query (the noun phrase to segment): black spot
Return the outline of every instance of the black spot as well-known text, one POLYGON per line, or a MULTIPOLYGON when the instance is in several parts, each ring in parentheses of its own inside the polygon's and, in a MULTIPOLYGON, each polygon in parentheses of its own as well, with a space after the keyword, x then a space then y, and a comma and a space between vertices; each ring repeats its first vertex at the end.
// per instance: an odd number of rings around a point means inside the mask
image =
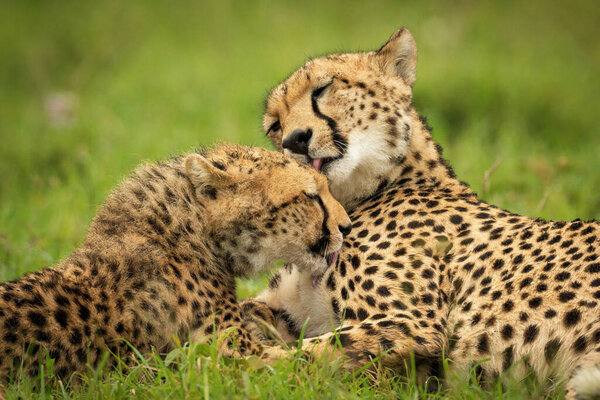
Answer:
POLYGON ((520 284, 520 289, 522 289, 527 286, 528 286, 532 283, 533 279, 529 277, 527 278, 525 278, 520 284))
POLYGON ((364 272, 366 275, 370 275, 374 274, 378 271, 378 267, 376 266, 372 266, 365 269, 364 272))
POLYGON ((504 325, 501 331, 501 335, 504 340, 507 340, 512 338, 513 337, 513 333, 514 331, 512 326, 510 325, 504 325))
POLYGON ((374 284, 372 280, 368 279, 363 282, 362 285, 361 285, 364 290, 367 291, 371 290, 374 286, 374 284))
POLYGON ((384 273, 384 276, 388 279, 393 280, 397 280, 398 278, 398 277, 394 272, 388 271, 384 273))
POLYGON ((558 281, 563 281, 567 280, 570 276, 570 273, 565 271, 566 272, 562 272, 556 275, 555 279, 558 281))
POLYGON ((587 342, 585 336, 581 335, 576 340, 573 344, 573 348, 576 353, 579 353, 584 352, 587 346, 587 342))
POLYGON ((559 300, 562 302, 567 302, 571 300, 575 297, 575 293, 568 291, 564 291, 559 294, 559 300))
POLYGON ((545 292, 547 289, 547 285, 543 283, 541 283, 536 286, 536 291, 539 292, 545 292))
POLYGON ((374 307, 376 306, 376 302, 374 298, 371 296, 369 295, 365 297, 366 302, 370 305, 368 306, 374 307))
POLYGON ((559 350, 561 345, 559 340, 557 339, 553 339, 546 344, 544 348, 544 352, 546 361, 549 363, 555 358, 559 350))
POLYGON ((356 314, 352 309, 348 308, 346 308, 345 311, 345 318, 348 319, 357 319, 356 314))
POLYGON ((506 370, 512 365, 514 356, 513 355, 513 346, 508 346, 503 352, 503 370, 506 370))
POLYGON ((9 332, 4 335, 4 340, 8 342, 13 344, 17 342, 18 337, 17 336, 14 332, 9 332))
POLYGON ((359 308, 357 312, 358 317, 360 321, 363 321, 368 318, 369 315, 366 310, 362 309, 364 308, 359 308))
POLYGON ((575 325, 580 321, 581 317, 581 312, 577 309, 573 309, 565 313, 563 321, 565 326, 567 327, 571 327, 575 325))
POLYGON ((333 276, 333 273, 330 273, 326 282, 326 287, 333 291, 336 289, 336 285, 335 280, 333 276))
POLYGON ((398 309, 401 310, 407 310, 407 306, 405 304, 398 300, 394 300, 392 303, 393 307, 398 309))
POLYGON ((432 304, 433 304, 434 300, 433 296, 429 293, 425 293, 427 294, 423 294, 421 297, 422 302, 429 305, 432 304))
POLYGON ((59 309, 55 311, 54 316, 55 319, 59 325, 64 329, 67 325, 67 315, 66 311, 62 309, 59 309))
POLYGON ((82 321, 84 321, 84 322, 88 320, 90 316, 90 312, 88 308, 82 305, 79 305, 79 310, 78 314, 82 321))
POLYGON ((57 295, 55 298, 56 303, 60 306, 68 306, 70 303, 69 299, 62 295, 57 295))
POLYGON ((534 309, 539 307, 540 306, 542 302, 542 298, 540 297, 535 297, 529 300, 529 307, 534 309))
POLYGON ((489 352, 489 347, 488 334, 484 333, 480 335, 478 339, 477 348, 480 354, 484 354, 489 352))
POLYGON ((511 311, 514 307, 514 305, 513 301, 509 300, 507 300, 503 305, 503 309, 506 313, 507 312, 511 311))
POLYGON ((427 279, 431 279, 434 275, 434 271, 431 269, 430 268, 423 270, 423 272, 421 274, 422 277, 427 279))
POLYGON ((40 313, 35 311, 30 311, 27 315, 28 319, 35 325, 40 328, 45 326, 46 324, 46 317, 40 313))
POLYGON ((401 285, 401 287, 404 293, 408 294, 412 294, 414 291, 414 285, 410 282, 403 282, 401 285))
POLYGON ((450 222, 452 222, 454 224, 458 224, 462 223, 463 219, 460 215, 455 215, 457 214, 450 216, 450 222))
POLYGON ((474 248, 473 251, 477 253, 482 251, 488 247, 488 244, 484 243, 484 244, 479 245, 474 248))
POLYGON ((587 266, 586 270, 589 273, 600 273, 600 263, 594 263, 587 266))
POLYGON ((78 330, 74 330, 71 334, 69 338, 70 343, 74 345, 78 345, 80 344, 82 340, 82 336, 80 332, 78 330))
POLYGON ((485 271, 485 267, 481 267, 473 272, 473 276, 472 274, 473 279, 477 279, 482 276, 485 271))
POLYGON ((519 315, 519 319, 521 322, 525 322, 528 321, 529 317, 529 315, 527 313, 523 312, 522 311, 519 315))
POLYGON ((524 337, 524 344, 530 343, 535 340, 537 336, 539 331, 539 327, 536 325, 531 325, 525 330, 524 337))
POLYGON ((352 346, 350 345, 354 344, 354 341, 349 334, 343 333, 342 333, 338 335, 340 345, 344 348, 347 347, 352 346))

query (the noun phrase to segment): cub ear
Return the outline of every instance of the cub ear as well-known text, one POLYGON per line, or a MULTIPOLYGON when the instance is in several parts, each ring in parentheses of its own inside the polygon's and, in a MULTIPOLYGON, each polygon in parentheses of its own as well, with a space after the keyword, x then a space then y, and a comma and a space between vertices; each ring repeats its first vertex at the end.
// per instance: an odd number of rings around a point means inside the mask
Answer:
POLYGON ((232 179, 231 175, 224 171, 214 166, 211 162, 201 155, 197 154, 190 154, 185 158, 184 163, 186 172, 193 184, 197 187, 201 187, 209 185, 212 186, 221 186, 229 183, 232 179))
POLYGON ((412 87, 416 79, 417 48, 413 37, 408 29, 404 28, 400 28, 391 36, 387 43, 380 48, 376 54, 381 58, 384 71, 390 75, 397 76, 403 79, 405 83, 412 87))

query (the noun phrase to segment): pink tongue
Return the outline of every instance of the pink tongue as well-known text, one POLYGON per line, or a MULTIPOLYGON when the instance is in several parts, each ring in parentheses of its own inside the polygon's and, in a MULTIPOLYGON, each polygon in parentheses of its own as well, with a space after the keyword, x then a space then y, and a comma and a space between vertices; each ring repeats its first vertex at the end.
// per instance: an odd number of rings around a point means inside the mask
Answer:
POLYGON ((312 162, 313 167, 317 170, 321 170, 320 169, 322 165, 323 159, 321 158, 316 158, 318 159, 313 159, 312 162))

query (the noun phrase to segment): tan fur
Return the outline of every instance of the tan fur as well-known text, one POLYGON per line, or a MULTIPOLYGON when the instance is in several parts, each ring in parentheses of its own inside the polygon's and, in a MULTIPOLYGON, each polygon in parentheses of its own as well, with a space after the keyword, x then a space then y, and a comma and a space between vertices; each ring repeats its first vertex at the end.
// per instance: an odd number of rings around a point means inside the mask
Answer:
MULTIPOLYGON (((384 364, 394 368, 404 365, 410 351, 415 352, 421 374, 435 373, 443 352, 451 359, 451 373, 464 376, 477 362, 489 358, 479 369, 482 381, 501 375, 521 377, 529 372, 548 385, 569 378, 576 368, 597 365, 600 361, 600 224, 596 222, 559 222, 532 220, 484 203, 467 186, 456 179, 427 127, 412 105, 412 86, 415 76, 417 50, 409 32, 402 28, 377 52, 332 55, 310 61, 273 90, 268 99, 264 122, 265 130, 279 122, 268 134, 279 149, 296 129, 312 132, 306 154, 293 154, 297 159, 314 163, 314 159, 330 158, 323 168, 333 194, 350 212, 354 230, 346 239, 336 267, 311 294, 306 292, 301 272, 282 272, 286 288, 298 287, 296 295, 280 292, 280 286, 273 284, 259 297, 276 317, 284 316, 285 324, 277 324, 295 334, 308 316, 313 321, 345 319, 337 331, 351 367, 359 367, 380 353, 384 364), (315 308, 313 298, 329 298, 330 307, 315 308)), ((320 353, 332 351, 332 332, 305 343, 304 347, 320 353)))
POLYGON ((292 261, 308 274, 327 269, 326 254, 340 249, 342 237, 338 227, 349 225, 349 217, 328 191, 326 177, 282 154, 256 148, 223 145, 212 150, 141 167, 111 194, 94 219, 84 244, 58 266, 29 274, 15 281, 0 284, 0 379, 6 380, 9 369, 23 363, 26 374, 37 375, 39 356, 44 348, 55 361, 56 370, 63 378, 76 371, 84 371, 87 362, 96 367, 106 349, 124 357, 131 353, 126 340, 144 354, 155 348, 161 353, 174 346, 173 336, 178 335, 181 341, 202 340, 221 334, 228 328, 236 328, 235 338, 225 342, 225 355, 260 354, 261 345, 242 318, 236 295, 234 278, 264 270, 280 257, 292 261), (317 254, 310 248, 324 239, 328 242, 328 248, 318 247, 322 254, 317 254))

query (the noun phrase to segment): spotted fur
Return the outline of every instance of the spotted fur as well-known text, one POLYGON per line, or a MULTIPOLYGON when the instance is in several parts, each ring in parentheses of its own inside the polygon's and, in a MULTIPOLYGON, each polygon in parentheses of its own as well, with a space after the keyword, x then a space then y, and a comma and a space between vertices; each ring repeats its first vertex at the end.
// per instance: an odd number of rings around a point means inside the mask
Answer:
POLYGON ((106 349, 127 359, 129 347, 123 338, 144 354, 155 348, 161 353, 173 348, 175 334, 182 341, 197 341, 219 335, 229 328, 236 328, 235 340, 225 341, 224 353, 230 355, 259 354, 262 347, 242 318, 236 295, 235 277, 263 270, 280 257, 289 259, 309 274, 327 268, 325 254, 316 254, 313 249, 317 243, 327 243, 320 251, 334 251, 340 248, 342 237, 339 228, 349 225, 349 217, 328 191, 326 178, 314 170, 282 154, 262 149, 223 145, 212 150, 141 167, 111 194, 96 216, 83 245, 55 267, 28 274, 18 280, 0 284, 0 379, 6 380, 12 367, 24 366, 23 372, 37 376, 39 356, 45 348, 54 362, 57 373, 65 378, 75 371, 84 371, 87 362, 96 367, 106 349))
MULTIPOLYGON (((598 365, 600 361, 600 224, 596 221, 561 222, 534 220, 485 203, 465 184, 457 180, 425 122, 413 107, 411 88, 415 80, 417 50, 410 32, 401 28, 378 52, 337 54, 309 61, 270 93, 263 123, 276 147, 321 169, 330 180, 332 193, 350 212, 354 228, 345 241, 337 264, 316 289, 308 291, 301 271, 282 271, 275 282, 257 298, 289 321, 277 325, 293 337, 307 317, 314 322, 307 333, 319 336, 303 345, 316 352, 332 351, 333 334, 324 321, 342 321, 336 333, 352 368, 360 366, 379 354, 384 364, 396 368, 404 363, 411 350, 434 369, 443 352, 451 359, 451 373, 461 376, 482 359, 480 379, 531 373, 547 385, 569 379, 573 371, 598 365)), ((567 385, 569 396, 574 396, 574 381, 567 385)), ((586 374, 587 381, 598 374, 586 374)))

